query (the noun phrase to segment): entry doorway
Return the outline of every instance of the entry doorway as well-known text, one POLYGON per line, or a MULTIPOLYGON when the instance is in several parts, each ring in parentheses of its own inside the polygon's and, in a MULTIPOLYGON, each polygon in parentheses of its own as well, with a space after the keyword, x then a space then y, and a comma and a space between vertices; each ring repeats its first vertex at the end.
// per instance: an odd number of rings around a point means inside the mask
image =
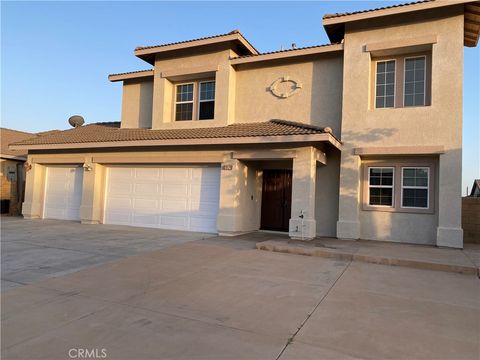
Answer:
POLYGON ((261 229, 265 230, 280 231, 284 231, 288 232, 289 228, 289 221, 291 214, 292 184, 292 170, 272 170, 263 170, 262 200, 261 219, 261 229))

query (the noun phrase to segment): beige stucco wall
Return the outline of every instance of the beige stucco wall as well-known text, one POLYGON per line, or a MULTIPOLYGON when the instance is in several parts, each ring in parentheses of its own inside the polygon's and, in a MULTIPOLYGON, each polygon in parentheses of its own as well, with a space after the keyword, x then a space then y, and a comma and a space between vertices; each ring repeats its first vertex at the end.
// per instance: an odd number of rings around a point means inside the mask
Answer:
POLYGON ((220 49, 200 54, 187 54, 178 57, 165 59, 158 56, 155 62, 154 77, 152 129, 206 127, 215 126, 224 126, 232 122, 235 96, 235 72, 229 62, 229 58, 237 55, 232 49, 220 49), (215 116, 214 120, 190 121, 174 122, 174 84, 186 81, 212 78, 216 79, 215 110, 215 116))
POLYGON ((268 62, 263 64, 232 66, 228 59, 237 55, 229 48, 201 54, 190 54, 169 59, 159 58, 155 61, 154 77, 141 81, 124 81, 122 109, 122 127, 151 127, 155 129, 224 126, 235 122, 240 123, 266 121, 273 119, 281 119, 331 127, 335 135, 340 136, 342 103, 342 73, 343 61, 341 52, 322 54, 297 59, 288 63, 268 62), (198 121, 174 121, 174 106, 175 84, 186 81, 212 78, 216 79, 215 119, 198 121), (278 98, 267 89, 276 79, 286 76, 300 83, 303 87, 297 90, 295 94, 287 98, 278 98))
POLYGON ((240 123, 266 121, 273 119, 281 119, 305 123, 320 126, 327 126, 331 127, 335 135, 340 136, 342 104, 342 82, 343 58, 341 52, 332 54, 322 54, 312 58, 304 58, 302 62, 291 62, 287 64, 276 64, 269 61, 268 66, 260 66, 244 65, 237 68, 236 79, 235 121, 240 123), (302 85, 294 94, 287 98, 280 98, 272 94, 269 88, 273 82, 286 76, 302 85))
POLYGON ((339 179, 340 171, 340 151, 333 149, 329 149, 327 152, 327 165, 317 165, 316 174, 315 210, 316 226, 316 234, 319 236, 336 237, 336 225, 338 218, 339 179))
POLYGON ((121 128, 150 128, 152 119, 153 91, 153 80, 146 78, 148 79, 132 80, 125 81, 123 85, 122 107, 121 128))
POLYGON ((430 19, 426 14, 412 14, 394 21, 370 21, 366 24, 347 25, 344 46, 344 79, 342 137, 344 144, 341 169, 338 236, 345 238, 367 238, 385 240, 409 241, 457 247, 461 247, 461 197, 462 96, 463 56, 463 21, 462 8, 431 11, 430 19), (446 153, 440 156, 438 177, 439 189, 437 221, 430 215, 364 212, 360 207, 360 158, 352 154, 355 147, 396 146, 418 146, 423 145, 445 145, 446 153), (387 41, 394 41, 434 34, 438 38, 432 49, 432 93, 431 106, 410 108, 386 109, 369 109, 369 74, 371 55, 363 50, 366 44, 387 41), (413 236, 410 228, 414 226, 418 233, 413 236))

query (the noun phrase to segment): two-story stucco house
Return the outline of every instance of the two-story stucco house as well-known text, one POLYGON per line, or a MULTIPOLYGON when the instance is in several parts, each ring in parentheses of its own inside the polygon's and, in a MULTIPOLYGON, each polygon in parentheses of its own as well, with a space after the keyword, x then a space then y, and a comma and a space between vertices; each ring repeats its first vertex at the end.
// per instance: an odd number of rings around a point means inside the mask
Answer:
POLYGON ((26 190, 23 213, 26 218, 47 218, 79 220, 84 223, 119 224, 235 235, 260 230, 286 231, 294 239, 311 239, 316 236, 393 241, 461 248, 463 244, 461 221, 462 88, 464 46, 476 47, 480 26, 480 1, 420 1, 414 3, 358 12, 323 16, 323 23, 331 44, 261 54, 239 31, 182 42, 136 48, 134 54, 152 67, 147 70, 110 75, 109 80, 123 84, 122 118, 120 123, 95 123, 18 143, 14 149, 28 149, 26 190))

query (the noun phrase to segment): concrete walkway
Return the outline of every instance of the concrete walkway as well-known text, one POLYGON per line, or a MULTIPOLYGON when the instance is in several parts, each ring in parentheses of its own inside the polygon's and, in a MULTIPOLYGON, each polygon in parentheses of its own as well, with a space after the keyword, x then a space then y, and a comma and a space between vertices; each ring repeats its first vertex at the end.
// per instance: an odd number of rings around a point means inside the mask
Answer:
POLYGON ((356 261, 386 265, 410 267, 412 268, 480 275, 480 244, 466 244, 463 250, 456 249, 438 248, 431 246, 414 245, 398 243, 392 243, 360 240, 356 241, 341 240, 330 238, 319 238, 308 242, 291 240, 279 235, 277 239, 261 241, 256 244, 257 249, 283 253, 330 258, 347 261, 356 261))

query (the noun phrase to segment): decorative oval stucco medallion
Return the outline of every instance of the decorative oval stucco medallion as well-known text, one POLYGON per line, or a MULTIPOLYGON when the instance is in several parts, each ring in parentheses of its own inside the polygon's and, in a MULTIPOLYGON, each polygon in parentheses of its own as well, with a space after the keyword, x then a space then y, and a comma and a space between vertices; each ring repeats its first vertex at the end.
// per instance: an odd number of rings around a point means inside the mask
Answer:
POLYGON ((278 79, 273 82, 269 89, 272 94, 277 97, 282 98, 287 98, 295 94, 298 90, 302 88, 302 84, 295 80, 290 79, 287 75, 278 79), (292 83, 290 87, 285 86, 287 82, 288 83, 292 83))

